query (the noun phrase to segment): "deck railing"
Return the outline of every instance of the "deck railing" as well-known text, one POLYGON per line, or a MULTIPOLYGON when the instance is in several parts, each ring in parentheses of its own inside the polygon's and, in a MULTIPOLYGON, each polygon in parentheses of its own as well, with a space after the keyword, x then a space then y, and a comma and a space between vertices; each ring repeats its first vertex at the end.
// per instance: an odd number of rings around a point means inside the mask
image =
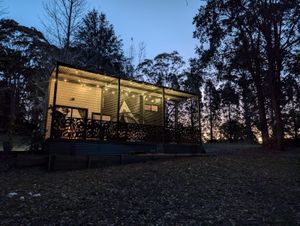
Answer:
POLYGON ((129 123, 96 120, 80 118, 70 118, 54 117, 52 123, 51 131, 52 138, 59 139, 75 139, 90 140, 113 141, 139 142, 156 143, 190 143, 194 144, 201 143, 200 133, 199 128, 187 127, 169 128, 161 126, 129 123))

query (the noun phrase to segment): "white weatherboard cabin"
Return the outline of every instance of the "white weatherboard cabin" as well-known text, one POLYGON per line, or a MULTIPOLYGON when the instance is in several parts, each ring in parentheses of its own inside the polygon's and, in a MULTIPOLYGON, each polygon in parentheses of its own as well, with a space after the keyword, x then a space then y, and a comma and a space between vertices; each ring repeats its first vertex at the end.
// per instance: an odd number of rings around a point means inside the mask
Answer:
POLYGON ((45 138, 50 152, 92 154, 114 154, 140 152, 198 152, 202 150, 200 123, 199 97, 195 94, 142 82, 131 80, 76 68, 69 65, 58 63, 51 76, 49 84, 47 116, 45 138))

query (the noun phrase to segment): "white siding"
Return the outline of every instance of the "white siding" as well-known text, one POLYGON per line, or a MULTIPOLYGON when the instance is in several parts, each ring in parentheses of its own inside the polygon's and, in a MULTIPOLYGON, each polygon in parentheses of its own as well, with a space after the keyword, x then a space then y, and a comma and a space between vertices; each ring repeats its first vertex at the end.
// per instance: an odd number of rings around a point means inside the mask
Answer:
MULTIPOLYGON (((81 86, 80 84, 72 83, 70 82, 58 81, 57 92, 56 105, 61 105, 73 107, 84 108, 88 109, 88 118, 91 118, 93 112, 100 113, 101 109, 101 92, 102 94, 101 88, 85 86, 81 86)), ((51 117, 51 113, 50 108, 53 104, 54 92, 55 81, 51 80, 49 87, 50 92, 49 93, 48 110, 46 128, 46 138, 50 138, 51 117)), ((73 117, 81 117, 78 115, 73 115, 73 117)))

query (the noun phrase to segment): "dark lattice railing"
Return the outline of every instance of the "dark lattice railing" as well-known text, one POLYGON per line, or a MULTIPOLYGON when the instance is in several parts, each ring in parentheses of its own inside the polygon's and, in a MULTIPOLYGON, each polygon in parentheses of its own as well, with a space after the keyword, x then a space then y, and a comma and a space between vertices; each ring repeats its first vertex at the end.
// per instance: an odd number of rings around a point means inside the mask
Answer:
POLYGON ((54 114, 52 126, 52 138, 69 139, 85 139, 90 140, 113 141, 140 142, 159 143, 200 143, 200 133, 198 128, 187 127, 171 128, 165 128, 161 126, 138 124, 129 123, 95 120, 89 119, 75 118, 55 117, 54 114))

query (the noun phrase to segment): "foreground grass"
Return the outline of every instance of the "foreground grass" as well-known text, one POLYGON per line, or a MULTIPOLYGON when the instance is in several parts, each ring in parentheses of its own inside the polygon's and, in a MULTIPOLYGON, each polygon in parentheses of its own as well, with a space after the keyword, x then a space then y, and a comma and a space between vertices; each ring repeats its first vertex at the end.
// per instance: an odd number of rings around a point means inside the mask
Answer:
POLYGON ((162 225, 217 225, 295 225, 300 224, 300 153, 290 151, 282 153, 270 153, 258 150, 254 151, 241 151, 230 153, 226 153, 204 157, 178 159, 170 161, 143 163, 80 171, 58 172, 49 173, 40 169, 11 170, 0 174, 0 225, 117 225, 143 225, 147 224, 162 225), (17 193, 13 196, 7 197, 11 192, 17 193))

